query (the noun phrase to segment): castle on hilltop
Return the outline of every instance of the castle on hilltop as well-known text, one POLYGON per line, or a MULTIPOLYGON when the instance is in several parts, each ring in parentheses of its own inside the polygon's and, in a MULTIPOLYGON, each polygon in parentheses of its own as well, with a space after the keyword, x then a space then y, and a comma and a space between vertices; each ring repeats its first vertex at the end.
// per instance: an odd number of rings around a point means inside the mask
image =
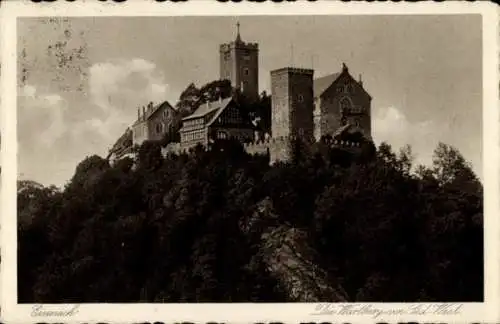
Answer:
MULTIPOLYGON (((290 155, 290 147, 291 139, 298 138, 310 143, 330 136, 332 144, 352 148, 359 147, 359 142, 347 142, 340 139, 344 133, 359 133, 365 139, 371 141, 371 97, 365 89, 361 77, 357 80, 352 77, 347 66, 343 63, 341 71, 318 78, 314 78, 314 70, 294 67, 284 67, 270 71, 271 85, 271 133, 260 134, 250 119, 242 111, 238 95, 202 104, 190 115, 182 118, 179 143, 171 143, 164 152, 175 152, 186 151, 199 144, 209 147, 216 140, 234 138, 242 142, 247 152, 254 154, 269 154, 271 162, 288 159, 290 155)), ((259 47, 257 43, 246 43, 241 39, 239 22, 235 41, 220 45, 220 80, 229 80, 233 89, 249 100, 259 100, 259 47)), ((154 106, 151 102, 147 108, 139 109, 137 120, 118 141, 110 152, 110 156, 116 159, 131 153, 130 146, 139 145, 146 140, 158 140, 166 131, 171 131, 179 112, 167 102, 154 106)))

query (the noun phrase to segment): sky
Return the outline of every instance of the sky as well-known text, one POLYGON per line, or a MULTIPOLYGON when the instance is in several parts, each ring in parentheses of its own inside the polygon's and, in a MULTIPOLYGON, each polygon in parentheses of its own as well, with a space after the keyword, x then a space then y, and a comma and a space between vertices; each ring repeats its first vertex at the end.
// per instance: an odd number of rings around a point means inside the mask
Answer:
POLYGON ((364 87, 372 97, 372 134, 376 144, 386 140, 396 150, 407 144, 412 146, 416 164, 430 165, 437 142, 444 142, 457 148, 471 164, 478 177, 482 177, 482 62, 481 17, 477 15, 417 16, 367 16, 303 16, 183 17, 82 17, 66 19, 34 18, 18 19, 18 170, 20 179, 30 179, 44 184, 62 186, 71 178, 78 163, 87 156, 97 154, 105 157, 109 148, 137 116, 137 108, 151 101, 157 103, 167 100, 174 105, 181 92, 192 82, 199 85, 219 78, 219 44, 235 40, 236 22, 240 22, 241 37, 245 42, 259 42, 259 75, 260 91, 269 90, 270 71, 285 66, 313 68, 316 77, 338 72, 344 61, 354 77, 362 76, 364 87))

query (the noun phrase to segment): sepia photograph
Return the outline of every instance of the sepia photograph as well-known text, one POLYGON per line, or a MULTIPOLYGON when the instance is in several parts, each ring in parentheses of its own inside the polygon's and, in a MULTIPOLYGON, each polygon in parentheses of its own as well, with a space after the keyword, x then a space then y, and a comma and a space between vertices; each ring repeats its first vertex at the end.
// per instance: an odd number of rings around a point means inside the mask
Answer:
POLYGON ((484 17, 480 14, 383 14, 249 15, 237 14, 194 16, 57 16, 19 17, 15 20, 17 96, 16 215, 16 285, 17 304, 55 304, 140 303, 149 304, 258 303, 448 303, 435 308, 433 314, 458 314, 465 303, 485 303, 485 195, 484 126, 484 17))

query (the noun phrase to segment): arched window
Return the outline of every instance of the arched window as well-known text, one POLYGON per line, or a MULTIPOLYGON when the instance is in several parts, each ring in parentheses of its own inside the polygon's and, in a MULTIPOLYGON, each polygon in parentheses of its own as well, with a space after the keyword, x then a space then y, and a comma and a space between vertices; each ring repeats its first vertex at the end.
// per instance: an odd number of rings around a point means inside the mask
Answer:
POLYGON ((351 103, 349 99, 345 97, 340 100, 340 111, 343 112, 347 112, 349 111, 351 107, 351 103))
POLYGON ((156 124, 156 131, 157 133, 161 133, 162 132, 162 128, 163 128, 161 123, 157 123, 159 124, 156 124))
POLYGON ((298 100, 299 102, 303 102, 304 100, 304 98, 302 94, 299 94, 298 96, 298 100))

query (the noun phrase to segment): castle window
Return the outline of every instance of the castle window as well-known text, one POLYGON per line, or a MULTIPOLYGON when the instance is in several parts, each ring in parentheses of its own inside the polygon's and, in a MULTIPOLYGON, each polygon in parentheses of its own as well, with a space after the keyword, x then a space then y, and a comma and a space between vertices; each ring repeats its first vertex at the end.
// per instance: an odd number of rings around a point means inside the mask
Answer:
POLYGON ((163 124, 160 123, 156 124, 156 131, 157 133, 161 133, 162 131, 162 125, 163 124))
POLYGON ((341 112, 345 112, 349 111, 349 110, 351 106, 350 100, 347 98, 342 98, 340 101, 340 110, 341 112))
POLYGON ((217 138, 220 139, 227 139, 227 133, 223 131, 218 131, 217 134, 217 138))
POLYGON ((299 94, 298 96, 298 100, 299 102, 303 102, 304 100, 304 99, 303 95, 299 94))
POLYGON ((245 76, 248 76, 249 74, 249 69, 248 68, 244 68, 243 71, 245 76))

